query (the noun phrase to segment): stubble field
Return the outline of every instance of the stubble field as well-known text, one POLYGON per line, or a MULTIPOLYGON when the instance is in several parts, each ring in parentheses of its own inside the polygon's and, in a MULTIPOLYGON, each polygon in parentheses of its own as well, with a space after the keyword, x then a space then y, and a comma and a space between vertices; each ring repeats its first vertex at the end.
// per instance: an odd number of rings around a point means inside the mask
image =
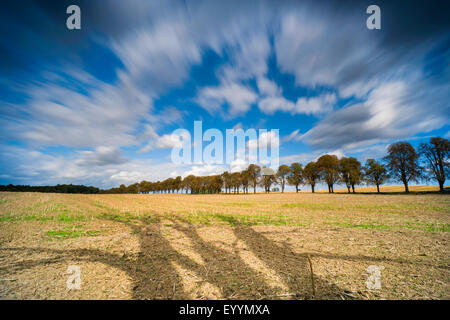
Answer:
POLYGON ((198 195, 171 194, 153 195, 82 195, 27 193, 0 193, 0 299, 450 299, 450 283, 449 235, 450 227, 450 196, 437 194, 314 194, 302 192, 298 194, 198 195), (367 267, 375 265, 381 269, 380 289, 369 289, 366 284, 369 277, 367 267), (77 266, 80 271, 81 289, 67 289, 68 266, 77 266), (313 268, 314 293, 308 254, 313 268))

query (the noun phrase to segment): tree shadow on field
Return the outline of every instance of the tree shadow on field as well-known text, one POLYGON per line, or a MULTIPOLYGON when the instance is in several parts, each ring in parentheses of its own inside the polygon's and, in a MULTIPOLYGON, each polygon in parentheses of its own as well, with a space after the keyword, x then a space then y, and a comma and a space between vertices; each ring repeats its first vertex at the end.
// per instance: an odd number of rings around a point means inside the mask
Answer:
POLYGON ((170 262, 173 257, 183 260, 182 257, 177 257, 177 252, 173 250, 168 241, 163 237, 160 229, 161 225, 157 224, 153 225, 151 229, 143 229, 142 225, 138 225, 131 223, 122 223, 131 228, 132 232, 138 236, 141 248, 140 252, 136 256, 124 254, 125 255, 113 254, 102 250, 90 249, 81 249, 65 250, 42 248, 28 248, 24 247, 16 248, 0 248, 0 252, 5 251, 24 251, 30 254, 35 253, 55 255, 56 257, 46 259, 32 260, 27 260, 9 265, 4 265, 0 267, 0 271, 5 272, 18 272, 22 270, 44 265, 51 263, 70 262, 74 265, 73 261, 86 262, 99 262, 112 267, 117 268, 125 272, 132 281, 132 299, 160 299, 187 298, 180 290, 181 278, 172 266, 170 262))
POLYGON ((191 225, 174 224, 174 227, 185 234, 192 242, 196 251, 207 261, 215 261, 210 266, 220 275, 219 279, 215 277, 206 280, 221 287, 226 297, 233 296, 233 298, 248 299, 275 299, 283 297, 290 297, 296 299, 336 299, 349 298, 346 291, 314 275, 316 295, 313 295, 310 266, 306 254, 296 254, 286 245, 281 246, 270 240, 250 227, 241 224, 235 220, 231 220, 232 230, 237 240, 243 241, 252 254, 262 262, 264 266, 277 274, 289 292, 282 292, 269 286, 266 279, 265 275, 260 272, 255 272, 241 257, 235 243, 233 247, 233 253, 219 249, 214 245, 203 240, 198 234, 198 230, 191 225), (238 293, 235 286, 230 285, 233 281, 238 284, 238 293))
POLYGON ((262 271, 257 271, 248 264, 239 253, 239 250, 234 243, 232 250, 226 250, 202 239, 197 227, 172 219, 170 227, 188 239, 191 244, 190 248, 200 256, 200 261, 176 250, 164 234, 164 222, 154 218, 151 224, 145 224, 146 220, 136 220, 129 222, 116 222, 128 227, 138 237, 140 244, 140 253, 119 255, 96 249, 76 249, 68 250, 18 247, 14 248, 0 248, 0 254, 4 257, 15 252, 24 252, 28 255, 37 254, 46 254, 46 259, 30 259, 0 266, 0 273, 11 275, 30 268, 43 266, 53 263, 98 262, 124 271, 132 282, 132 299, 201 299, 206 297, 229 299, 277 299, 282 298, 305 299, 317 298, 322 299, 335 299, 348 298, 344 290, 316 276, 315 283, 317 294, 313 297, 312 292, 311 275, 306 255, 295 253, 286 245, 280 245, 270 240, 250 227, 239 224, 236 220, 232 222, 232 231, 238 240, 242 241, 252 253, 269 269, 276 272, 290 292, 282 292, 271 287, 262 271), (198 290, 204 283, 218 291, 218 295, 211 295, 213 289, 198 290))
POLYGON ((283 281, 289 288, 289 292, 296 292, 300 296, 309 298, 324 299, 340 299, 345 296, 348 299, 346 292, 334 284, 332 284, 314 275, 314 279, 316 294, 315 298, 311 296, 312 286, 311 273, 307 253, 294 253, 289 246, 285 244, 277 244, 252 228, 235 222, 236 226, 233 229, 235 236, 244 242, 247 246, 255 255, 259 259, 269 268, 276 271, 283 281))

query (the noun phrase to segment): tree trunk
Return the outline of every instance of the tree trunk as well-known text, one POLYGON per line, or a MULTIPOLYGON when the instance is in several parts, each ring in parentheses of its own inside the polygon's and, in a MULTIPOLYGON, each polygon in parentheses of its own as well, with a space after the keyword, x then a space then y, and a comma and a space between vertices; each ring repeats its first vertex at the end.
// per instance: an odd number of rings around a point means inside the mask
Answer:
POLYGON ((379 184, 376 184, 377 188, 377 192, 380 193, 380 191, 379 184))
POLYGON ((355 192, 355 186, 356 185, 352 184, 352 190, 354 194, 355 192))
POLYGON ((443 192, 444 190, 444 181, 439 181, 439 188, 440 192, 443 192))
POLYGON ((405 181, 404 184, 405 188, 405 192, 408 193, 409 193, 409 189, 408 182, 405 181))
POLYGON ((314 193, 315 192, 314 187, 314 185, 311 185, 312 193, 314 193))
POLYGON ((348 193, 351 193, 350 188, 349 184, 348 186, 347 184, 348 193))
POLYGON ((296 185, 296 193, 298 193, 299 192, 298 187, 298 185, 296 185))

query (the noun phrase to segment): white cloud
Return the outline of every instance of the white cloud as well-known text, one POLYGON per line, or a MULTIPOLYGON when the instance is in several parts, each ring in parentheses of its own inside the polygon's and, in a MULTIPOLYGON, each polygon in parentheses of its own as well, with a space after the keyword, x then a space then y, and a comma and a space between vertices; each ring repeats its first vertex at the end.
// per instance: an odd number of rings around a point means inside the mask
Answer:
POLYGON ((338 149, 336 150, 332 150, 334 151, 327 152, 327 154, 332 155, 334 155, 338 157, 339 158, 341 158, 345 156, 345 152, 344 154, 343 150, 338 149))
POLYGON ((171 162, 156 163, 149 159, 130 159, 126 162, 106 163, 98 160, 94 153, 74 152, 67 155, 51 155, 40 152, 18 147, 10 148, 0 147, 0 155, 6 163, 11 163, 15 161, 12 167, 8 167, 10 173, 18 183, 22 184, 39 185, 45 185, 68 184, 68 183, 79 184, 92 185, 103 188, 108 188, 116 186, 120 184, 130 184, 144 180, 153 181, 166 179, 172 173, 176 171, 184 172, 190 170, 191 166, 175 164, 171 162))
POLYGON ((129 77, 142 88, 146 88, 158 93, 170 86, 179 84, 186 79, 191 65, 201 61, 201 56, 199 44, 194 40, 189 32, 190 29, 185 17, 182 14, 177 20, 161 21, 153 27, 145 26, 145 28, 134 30, 119 40, 113 42, 113 48, 125 66, 129 77))
POLYGON ((228 115, 233 116, 246 113, 249 110, 251 105, 256 101, 257 97, 256 93, 248 87, 241 84, 224 82, 216 87, 206 87, 201 89, 196 99, 196 102, 210 113, 220 110, 222 105, 229 104, 228 115))
POLYGON ((298 114, 317 115, 329 112, 333 110, 333 106, 336 101, 336 96, 333 94, 323 94, 317 97, 304 98, 304 97, 298 98, 295 104, 281 96, 270 96, 262 99, 258 102, 258 106, 261 111, 267 114, 273 114, 278 111, 288 112, 292 114, 298 114))
MULTIPOLYGON (((35 145, 46 146, 89 147, 112 146, 116 147, 139 144, 137 129, 141 123, 150 123, 155 127, 173 123, 181 120, 180 112, 173 107, 169 107, 157 114, 153 108, 153 100, 166 90, 186 80, 191 66, 201 61, 200 41, 194 38, 188 25, 189 20, 185 13, 174 19, 165 20, 160 17, 154 20, 154 24, 147 23, 136 23, 128 32, 121 32, 99 44, 109 46, 125 66, 116 70, 117 79, 113 84, 100 81, 87 72, 70 64, 65 64, 62 68, 58 66, 50 66, 48 70, 42 70, 43 81, 36 80, 21 86, 22 93, 29 97, 28 103, 14 107, 22 111, 13 114, 17 121, 0 121, 0 125, 7 127, 7 138, 24 140, 35 145)), ((118 13, 112 10, 112 14, 118 13)))
POLYGON ((141 140, 148 141, 146 145, 139 150, 143 153, 147 152, 153 149, 168 149, 177 147, 181 149, 183 140, 188 139, 187 132, 182 133, 181 135, 172 133, 159 136, 153 128, 149 125, 146 125, 145 131, 143 135, 141 135, 141 140))
MULTIPOLYGON (((350 95, 358 91, 361 84, 367 85, 367 81, 360 81, 354 82, 359 76, 369 72, 367 68, 371 57, 379 44, 379 38, 368 37, 362 28, 354 28, 355 17, 342 19, 341 15, 325 9, 319 13, 316 8, 297 8, 296 10, 286 11, 281 20, 280 27, 275 37, 275 48, 277 55, 277 63, 283 71, 294 74, 296 83, 300 85, 314 88, 320 85, 332 86, 342 89, 352 85, 354 90, 347 89, 346 93, 350 95), (333 48, 328 50, 323 48, 333 48)), ((349 16, 353 13, 349 10, 349 16)))
POLYGON ((249 161, 248 161, 245 159, 239 158, 237 158, 233 160, 230 165, 230 172, 239 172, 245 170, 249 165, 249 161))
POLYGON ((190 170, 185 171, 181 176, 185 177, 189 175, 202 176, 206 176, 220 174, 224 172, 226 170, 224 166, 207 164, 201 166, 197 165, 193 166, 190 170))
MULTIPOLYGON (((15 121, 9 121, 2 124, 6 130, 6 138, 19 139, 36 145, 53 146, 84 147, 119 146, 136 144, 136 140, 133 134, 140 121, 145 121, 152 110, 152 100, 145 94, 129 83, 123 82, 116 85, 112 85, 96 80, 89 79, 85 82, 78 82, 74 80, 69 84, 49 81, 44 82, 35 81, 24 88, 25 94, 29 96, 28 104, 16 106, 15 121)), ((71 70, 67 77, 75 77, 81 74, 86 78, 85 73, 80 73, 76 70, 71 70)))
POLYGON ((335 94, 324 94, 317 97, 304 98, 304 97, 298 99, 295 106, 293 113, 300 114, 305 114, 309 115, 311 114, 315 115, 329 112, 333 110, 333 105, 335 104, 337 99, 335 94))
POLYGON ((94 151, 79 151, 80 157, 74 163, 80 166, 100 166, 121 164, 129 161, 122 154, 121 150, 117 148, 113 147, 103 147, 105 146, 96 148, 94 151))
POLYGON ((360 147, 379 142, 409 137, 419 132, 425 132, 443 126, 448 120, 448 107, 440 108, 424 108, 425 104, 432 99, 435 105, 445 106, 445 90, 443 86, 435 86, 426 93, 420 89, 421 83, 410 83, 397 81, 383 84, 372 91, 365 102, 348 106, 331 113, 319 122, 316 126, 297 138, 308 143, 316 148, 341 148, 348 149, 360 147))
POLYGON ((281 90, 275 82, 265 77, 258 77, 257 80, 257 86, 260 93, 260 94, 270 96, 274 96, 279 95, 281 94, 281 90))
POLYGON ((156 113, 156 112, 148 115, 148 120, 152 125, 152 126, 156 128, 165 127, 166 125, 179 124, 183 123, 183 117, 188 113, 185 111, 179 111, 176 107, 172 106, 168 106, 160 109, 160 111, 156 113))
POLYGON ((231 54, 231 62, 223 67, 218 73, 227 81, 239 81, 264 76, 268 70, 267 63, 271 50, 271 46, 269 42, 266 30, 260 30, 249 35, 244 32, 242 28, 236 38, 236 43, 232 44, 232 48, 229 50, 231 54))
POLYGON ((292 102, 288 100, 283 97, 277 96, 279 97, 274 97, 270 96, 262 99, 258 102, 258 106, 261 111, 265 113, 270 115, 273 114, 277 111, 289 112, 293 110, 294 110, 295 104, 292 102))
POLYGON ((298 135, 300 131, 300 129, 297 129, 293 131, 288 135, 282 138, 282 142, 286 142, 294 140, 298 135))

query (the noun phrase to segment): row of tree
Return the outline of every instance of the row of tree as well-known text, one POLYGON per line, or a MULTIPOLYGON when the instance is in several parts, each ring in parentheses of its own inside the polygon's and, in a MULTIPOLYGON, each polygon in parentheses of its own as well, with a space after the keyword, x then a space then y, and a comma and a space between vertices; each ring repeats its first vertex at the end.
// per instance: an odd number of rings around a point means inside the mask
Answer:
POLYGON ((334 185, 338 183, 345 184, 349 192, 355 192, 355 186, 364 183, 377 186, 377 191, 380 192, 380 186, 388 180, 402 182, 405 187, 405 191, 409 193, 409 182, 423 180, 436 180, 439 185, 440 191, 444 191, 444 183, 449 177, 450 165, 449 161, 450 145, 449 140, 435 136, 429 142, 420 144, 417 151, 409 142, 401 142, 390 145, 386 156, 380 162, 369 158, 363 166, 355 157, 344 157, 340 159, 334 155, 323 155, 314 162, 310 162, 303 167, 301 163, 295 162, 290 165, 282 165, 272 174, 255 164, 250 164, 248 168, 240 172, 225 172, 219 175, 205 176, 198 176, 190 175, 184 178, 180 176, 156 182, 144 181, 127 186, 123 185, 119 187, 105 190, 90 186, 78 185, 37 186, 21 185, 0 185, 0 191, 25 192, 78 193, 90 194, 97 193, 168 193, 183 192, 195 194, 208 193, 237 193, 241 192, 248 193, 251 187, 255 193, 258 186, 262 187, 266 192, 270 192, 272 185, 280 185, 283 193, 287 184, 294 186, 297 192, 302 185, 310 185, 313 193, 317 184, 321 182, 326 183, 330 193, 334 192, 334 185))
POLYGON ((193 194, 210 193, 237 193, 241 192, 248 193, 251 187, 255 194, 257 186, 262 187, 266 192, 270 192, 272 185, 281 185, 281 192, 284 192, 286 185, 293 185, 298 193, 300 185, 310 185, 313 193, 317 184, 321 182, 326 183, 330 193, 334 192, 334 185, 338 183, 345 184, 349 192, 355 192, 355 186, 364 183, 377 186, 377 191, 380 192, 380 186, 388 180, 402 182, 405 187, 405 191, 409 193, 409 185, 411 181, 417 182, 421 180, 432 179, 437 180, 441 193, 444 189, 444 184, 449 175, 449 160, 450 144, 448 140, 440 137, 433 137, 426 143, 421 143, 417 151, 409 142, 399 142, 389 146, 387 155, 380 161, 368 159, 363 166, 355 157, 343 157, 339 160, 337 156, 327 154, 305 165, 295 162, 290 165, 280 165, 277 171, 270 174, 257 165, 251 163, 246 170, 231 173, 227 171, 219 175, 205 176, 198 176, 190 175, 184 178, 180 176, 156 182, 143 181, 129 186, 121 185, 120 187, 102 191, 106 193, 167 193, 184 192, 193 194))

